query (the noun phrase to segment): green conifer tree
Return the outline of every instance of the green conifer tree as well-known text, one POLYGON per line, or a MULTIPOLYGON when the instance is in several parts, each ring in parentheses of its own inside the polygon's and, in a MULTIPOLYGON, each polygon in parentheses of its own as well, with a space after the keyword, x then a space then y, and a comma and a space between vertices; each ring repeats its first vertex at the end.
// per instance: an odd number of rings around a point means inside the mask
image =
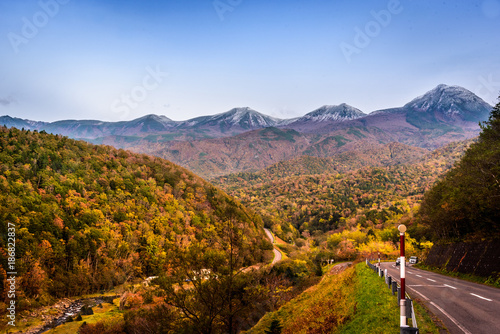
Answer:
POLYGON ((283 328, 279 320, 275 319, 271 322, 269 329, 264 332, 267 334, 281 334, 283 328))

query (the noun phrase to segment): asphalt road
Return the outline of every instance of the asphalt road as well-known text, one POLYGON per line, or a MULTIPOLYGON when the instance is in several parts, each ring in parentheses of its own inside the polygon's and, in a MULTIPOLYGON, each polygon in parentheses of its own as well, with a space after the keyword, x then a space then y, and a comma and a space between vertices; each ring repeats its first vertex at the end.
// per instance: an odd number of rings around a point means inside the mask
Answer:
MULTIPOLYGON (((430 272, 407 266, 406 271, 406 290, 412 299, 419 299, 441 320, 452 334, 491 334, 500 333, 500 289, 486 286, 430 272)), ((396 266, 394 262, 381 263, 382 269, 387 269, 390 276, 400 282, 400 268, 396 266)))
POLYGON ((273 245, 275 241, 274 238, 274 237, 269 229, 265 228, 264 227, 265 232, 273 245))
POLYGON ((275 247, 274 248, 274 244, 275 240, 274 237, 269 229, 264 228, 265 231, 268 237, 273 245, 274 258, 272 262, 272 265, 282 260, 282 255, 280 251, 275 247))

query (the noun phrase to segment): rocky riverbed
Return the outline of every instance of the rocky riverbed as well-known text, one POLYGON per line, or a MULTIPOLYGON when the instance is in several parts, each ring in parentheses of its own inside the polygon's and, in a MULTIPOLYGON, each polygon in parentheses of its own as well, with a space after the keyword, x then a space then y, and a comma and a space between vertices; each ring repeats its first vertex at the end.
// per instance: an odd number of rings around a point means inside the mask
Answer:
POLYGON ((46 315, 41 313, 33 312, 30 317, 39 317, 45 322, 41 325, 24 332, 26 334, 39 334, 44 333, 66 322, 69 317, 76 318, 84 306, 92 308, 104 303, 112 303, 115 298, 119 297, 118 295, 114 296, 98 297, 74 300, 68 299, 63 299, 51 307, 50 309, 55 312, 55 315, 46 315))

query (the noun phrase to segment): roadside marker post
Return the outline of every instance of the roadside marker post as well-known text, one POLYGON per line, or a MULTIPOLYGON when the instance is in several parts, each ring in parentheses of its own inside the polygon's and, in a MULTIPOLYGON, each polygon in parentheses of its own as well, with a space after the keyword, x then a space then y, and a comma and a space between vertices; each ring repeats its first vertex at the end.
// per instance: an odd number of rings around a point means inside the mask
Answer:
POLYGON ((405 286, 405 238, 406 226, 402 224, 397 227, 400 233, 400 283, 401 287, 400 296, 400 327, 408 327, 407 323, 406 312, 405 286))
MULTIPOLYGON (((418 333, 418 328, 409 327, 407 323, 407 317, 411 317, 411 307, 408 313, 407 304, 405 286, 405 271, 406 267, 405 256, 405 233, 407 229, 405 225, 402 224, 397 227, 400 233, 400 289, 398 289, 398 296, 400 307, 400 334, 418 333)), ((412 301, 408 300, 408 306, 412 307, 411 306, 411 302, 412 301)))

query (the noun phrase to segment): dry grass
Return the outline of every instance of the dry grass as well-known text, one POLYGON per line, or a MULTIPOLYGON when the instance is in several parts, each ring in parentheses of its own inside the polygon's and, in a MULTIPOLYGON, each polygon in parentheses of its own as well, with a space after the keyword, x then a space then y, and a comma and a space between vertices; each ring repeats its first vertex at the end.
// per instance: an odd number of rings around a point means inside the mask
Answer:
POLYGON ((317 286, 310 288, 275 312, 269 313, 253 328, 247 332, 252 334, 263 333, 270 325, 273 319, 278 319, 283 326, 283 334, 291 333, 295 334, 304 333, 330 333, 335 330, 338 326, 349 321, 356 311, 355 292, 355 281, 356 273, 355 268, 350 268, 345 271, 337 275, 327 275, 323 279, 317 286))

